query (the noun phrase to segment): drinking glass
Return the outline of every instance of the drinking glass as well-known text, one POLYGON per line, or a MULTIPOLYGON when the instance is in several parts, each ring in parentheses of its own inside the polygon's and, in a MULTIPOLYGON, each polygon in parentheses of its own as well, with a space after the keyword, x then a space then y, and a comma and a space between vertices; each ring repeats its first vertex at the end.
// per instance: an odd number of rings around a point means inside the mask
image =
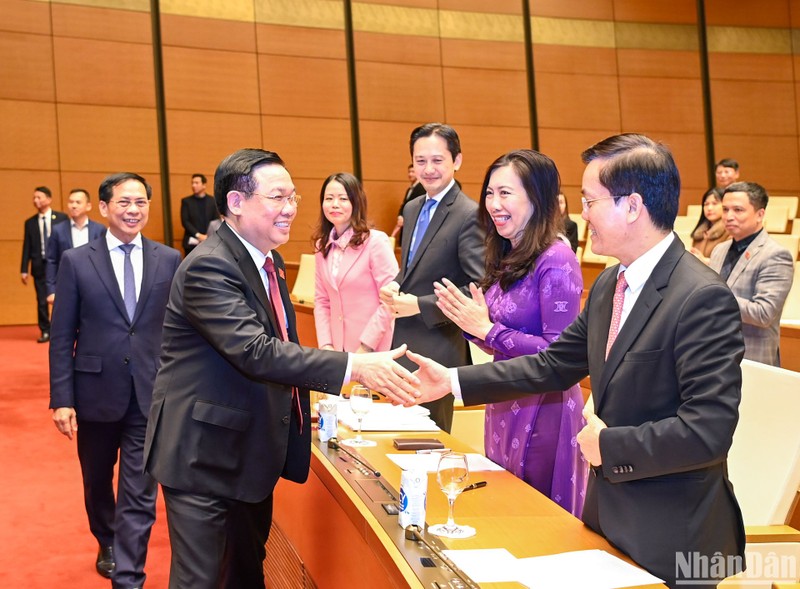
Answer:
POLYGON ((476 531, 473 527, 462 525, 457 525, 454 520, 454 503, 456 499, 468 484, 469 474, 467 457, 464 453, 450 452, 441 455, 437 469, 437 480, 441 489, 448 498, 449 507, 447 523, 430 526, 427 531, 435 535, 451 538, 467 538, 475 535, 476 531))
POLYGON ((363 440, 361 431, 363 418, 370 410, 372 403, 372 391, 363 385, 357 385, 352 387, 350 394, 350 407, 352 411, 358 419, 358 428, 356 438, 343 440, 342 444, 347 446, 356 447, 368 447, 377 445, 376 441, 367 440, 363 440))

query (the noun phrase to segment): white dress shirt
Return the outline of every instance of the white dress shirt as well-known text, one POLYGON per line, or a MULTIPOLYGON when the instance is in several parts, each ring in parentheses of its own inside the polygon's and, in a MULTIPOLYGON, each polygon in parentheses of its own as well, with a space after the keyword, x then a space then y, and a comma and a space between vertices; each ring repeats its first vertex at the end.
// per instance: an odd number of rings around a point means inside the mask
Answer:
MULTIPOLYGON (((120 247, 124 243, 112 235, 111 231, 106 231, 106 242, 117 282, 122 296, 124 300, 124 267, 125 253, 120 247)), ((142 284, 143 274, 143 249, 141 232, 131 242, 135 246, 131 252, 131 260, 134 272, 136 295, 137 302, 138 302, 142 284)))
POLYGON ((89 222, 87 218, 82 228, 77 226, 74 220, 70 220, 71 231, 71 235, 73 247, 78 247, 87 244, 89 240, 89 222))

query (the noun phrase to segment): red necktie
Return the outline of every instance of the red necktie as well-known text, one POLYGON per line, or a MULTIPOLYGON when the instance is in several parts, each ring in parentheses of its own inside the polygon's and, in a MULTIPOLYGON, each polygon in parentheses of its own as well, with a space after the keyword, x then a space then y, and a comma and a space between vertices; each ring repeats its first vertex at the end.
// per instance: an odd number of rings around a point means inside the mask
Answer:
MULTIPOLYGON (((269 297, 273 312, 279 325, 280 337, 283 341, 289 341, 285 310, 283 305, 273 260, 269 257, 265 260, 264 267, 267 273, 269 288, 269 297)), ((292 387, 292 404, 298 423, 298 428, 302 433, 303 421, 302 409, 300 405, 299 392, 297 387, 292 387)))
POLYGON ((606 349, 606 359, 608 356, 611 348, 618 334, 620 326, 624 299, 624 295, 628 285, 624 277, 625 271, 622 271, 618 276, 613 299, 612 317, 609 332, 606 349))

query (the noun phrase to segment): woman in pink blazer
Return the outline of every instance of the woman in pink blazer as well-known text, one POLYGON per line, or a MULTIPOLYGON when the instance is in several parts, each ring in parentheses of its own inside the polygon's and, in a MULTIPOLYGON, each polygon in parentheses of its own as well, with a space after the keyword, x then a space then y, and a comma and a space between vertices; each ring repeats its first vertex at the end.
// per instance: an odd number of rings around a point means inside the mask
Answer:
POLYGON ((318 226, 312 238, 316 253, 316 279, 314 316, 319 348, 351 352, 385 351, 390 349, 393 332, 393 317, 388 309, 379 302, 379 289, 397 277, 399 268, 387 235, 380 231, 368 229, 366 219, 366 196, 359 180, 348 172, 330 175, 323 183, 320 196, 321 211, 318 226))

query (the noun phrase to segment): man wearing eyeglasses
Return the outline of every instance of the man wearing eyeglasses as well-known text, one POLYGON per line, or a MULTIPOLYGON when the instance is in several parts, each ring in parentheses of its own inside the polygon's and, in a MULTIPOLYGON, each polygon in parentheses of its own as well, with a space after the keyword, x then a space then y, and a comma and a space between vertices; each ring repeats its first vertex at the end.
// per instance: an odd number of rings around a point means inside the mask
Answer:
POLYGON ((265 545, 271 525, 273 489, 280 478, 303 483, 309 474, 311 439, 309 389, 336 394, 352 378, 402 403, 414 402, 413 376, 391 359, 401 356, 406 348, 384 353, 353 354, 305 348, 298 344, 295 317, 286 283, 284 263, 276 249, 287 242, 300 200, 288 171, 277 153, 245 148, 226 157, 216 169, 214 195, 225 222, 184 260, 174 280, 164 323, 162 362, 156 381, 145 449, 146 469, 162 484, 167 510, 172 553, 170 589, 264 589, 265 545))
POLYGON ((95 566, 99 575, 111 578, 113 588, 141 587, 145 580, 144 567, 151 526, 155 520, 156 482, 143 470, 143 453, 146 425, 159 358, 162 327, 170 285, 181 259, 178 251, 141 236, 149 218, 151 187, 138 174, 122 173, 105 177, 99 188, 100 212, 108 221, 108 232, 85 245, 63 252, 56 282, 50 346, 51 415, 58 430, 71 440, 76 436, 83 481, 85 502, 90 528, 99 545, 95 566), (115 501, 113 473, 119 455, 119 476, 115 501))
MULTIPOLYGON (((739 308, 732 294, 717 274, 687 251, 672 230, 679 204, 680 178, 669 148, 642 135, 624 134, 607 138, 584 152, 583 205, 595 253, 614 257, 621 261, 597 277, 581 314, 546 351, 501 362, 449 370, 414 353, 407 354, 420 365, 422 399, 441 397, 452 390, 467 405, 503 401, 531 394, 564 389, 591 375, 592 396, 583 411, 588 423, 576 438, 591 468, 582 520, 671 587, 709 587, 743 568, 745 538, 741 513, 727 474, 726 459, 738 418, 742 379, 739 365, 744 353, 739 308), (719 567, 696 566, 713 558, 719 567)), ((443 311, 449 315, 454 304, 442 297, 443 311)))

